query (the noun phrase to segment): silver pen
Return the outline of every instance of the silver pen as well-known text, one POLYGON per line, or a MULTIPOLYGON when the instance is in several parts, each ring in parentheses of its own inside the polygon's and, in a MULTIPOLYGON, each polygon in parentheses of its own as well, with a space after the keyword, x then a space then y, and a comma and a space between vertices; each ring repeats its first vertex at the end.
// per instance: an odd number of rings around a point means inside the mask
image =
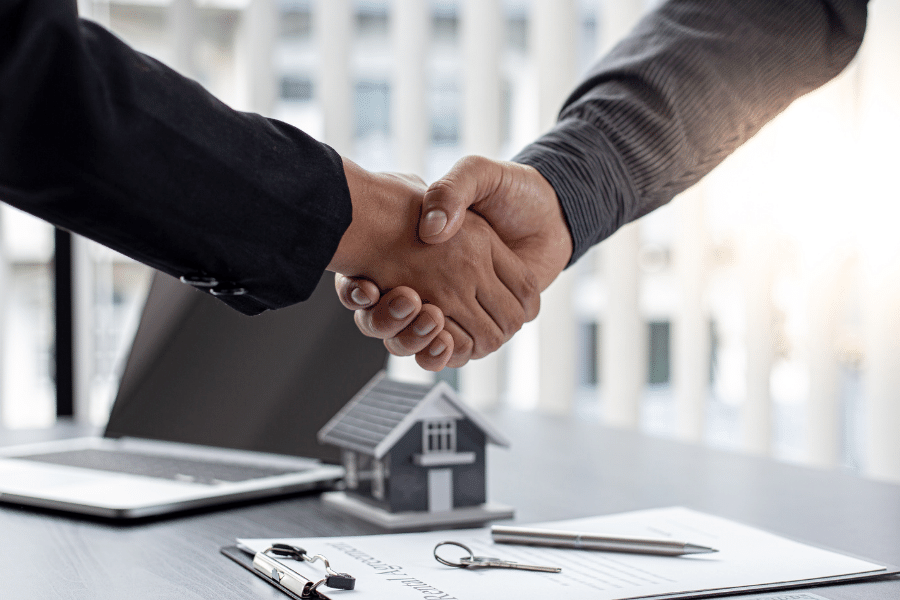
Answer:
POLYGON ((545 546, 564 548, 674 556, 717 552, 717 550, 709 547, 678 541, 618 536, 606 536, 587 533, 504 526, 492 526, 491 533, 494 542, 511 544, 545 546))

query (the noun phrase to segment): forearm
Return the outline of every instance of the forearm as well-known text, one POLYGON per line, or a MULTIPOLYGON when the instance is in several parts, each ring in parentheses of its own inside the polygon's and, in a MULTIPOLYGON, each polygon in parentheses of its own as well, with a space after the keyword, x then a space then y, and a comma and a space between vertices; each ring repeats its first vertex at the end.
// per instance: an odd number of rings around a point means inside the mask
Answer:
POLYGON ((555 187, 575 244, 572 261, 623 225, 662 205, 703 177, 796 98, 828 82, 846 66, 859 48, 865 27, 866 2, 807 0, 789 2, 778 0, 671 0, 643 19, 633 32, 598 63, 565 103, 557 126, 525 149, 513 160, 533 166, 555 187))
POLYGON ((298 302, 308 297, 334 253, 351 219, 351 202, 339 155, 287 124, 230 109, 193 82, 125 45, 100 27, 77 19, 73 2, 62 0, 0 0, 0 199, 55 224, 85 236, 175 276, 203 273, 231 286, 246 288, 247 295, 222 299, 243 312, 254 313, 298 302))

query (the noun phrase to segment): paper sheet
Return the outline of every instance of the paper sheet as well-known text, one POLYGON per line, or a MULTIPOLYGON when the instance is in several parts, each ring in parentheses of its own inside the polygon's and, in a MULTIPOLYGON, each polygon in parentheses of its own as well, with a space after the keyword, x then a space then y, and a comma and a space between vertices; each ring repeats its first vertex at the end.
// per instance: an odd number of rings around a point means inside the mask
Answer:
MULTIPOLYGON (((796 542, 754 528, 692 510, 676 507, 541 524, 545 528, 605 534, 677 540, 717 548, 719 553, 670 557, 494 544, 487 529, 348 537, 300 539, 242 539, 237 542, 257 552, 278 541, 301 546, 311 554, 320 553, 327 556, 336 570, 347 572, 358 578, 355 592, 324 590, 332 599, 365 600, 390 597, 399 600, 472 600, 476 599, 564 597, 570 600, 619 600, 762 586, 777 587, 786 583, 885 572, 884 566, 796 542), (467 544, 476 555, 490 556, 522 563, 562 567, 562 573, 554 574, 501 569, 470 570, 447 567, 436 562, 431 552, 436 544, 447 539, 467 544)), ((316 580, 322 577, 321 565, 299 564, 297 570, 316 580)), ((465 552, 445 546, 440 552, 452 561, 465 552)))

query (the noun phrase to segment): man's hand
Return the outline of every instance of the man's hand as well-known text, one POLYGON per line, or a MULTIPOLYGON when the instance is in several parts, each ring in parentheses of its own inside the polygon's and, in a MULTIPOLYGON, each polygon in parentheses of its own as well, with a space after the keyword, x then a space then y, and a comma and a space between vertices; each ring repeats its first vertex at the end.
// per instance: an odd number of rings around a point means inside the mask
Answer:
MULTIPOLYGON (((456 235, 466 218, 467 209, 482 215, 502 239, 535 275, 538 289, 543 291, 567 265, 572 253, 572 240, 555 192, 548 182, 532 167, 515 163, 495 161, 481 157, 470 156, 462 159, 441 179, 434 183, 425 194, 419 224, 419 239, 430 244, 442 244, 456 235)), ((396 299, 380 299, 372 283, 340 276, 336 281, 337 291, 346 307, 356 310, 357 323, 371 336, 387 338, 386 346, 396 355, 416 353, 415 338, 402 328, 396 319, 387 318, 386 302, 396 299)), ((408 297, 414 303, 415 291, 398 288, 392 292, 408 297)), ((464 357, 454 355, 454 364, 459 364, 464 357)))
MULTIPOLYGON (((446 364, 456 366, 494 351, 514 334, 526 320, 533 319, 539 308, 539 291, 533 274, 481 217, 472 212, 457 220, 452 240, 436 245, 425 244, 415 235, 425 190, 424 184, 411 178, 386 174, 372 174, 345 159, 345 169, 353 205, 353 218, 328 269, 346 275, 361 276, 376 282, 382 291, 401 289, 385 295, 375 308, 364 314, 357 313, 357 322, 364 333, 392 338, 385 343, 394 354, 435 352, 443 342, 452 353, 446 364), (440 334, 440 325, 453 337, 452 343, 440 334), (413 296, 403 286, 416 290, 418 297, 413 296), (423 347, 422 341, 434 335, 423 347), (389 329, 392 336, 382 335, 389 329), (394 335, 398 323, 403 324, 394 335), (409 340, 417 344, 410 348, 409 340)), ((364 288, 357 286, 357 297, 364 288)), ((354 291, 345 295, 352 299, 354 291)))
POLYGON ((573 249, 572 239, 555 192, 548 182, 532 167, 516 163, 497 161, 477 156, 469 156, 459 160, 445 176, 431 185, 425 194, 419 226, 419 239, 430 244, 440 244, 450 239, 458 232, 468 209, 483 216, 508 246, 520 257, 536 276, 539 289, 543 291, 561 272, 569 262, 573 249))

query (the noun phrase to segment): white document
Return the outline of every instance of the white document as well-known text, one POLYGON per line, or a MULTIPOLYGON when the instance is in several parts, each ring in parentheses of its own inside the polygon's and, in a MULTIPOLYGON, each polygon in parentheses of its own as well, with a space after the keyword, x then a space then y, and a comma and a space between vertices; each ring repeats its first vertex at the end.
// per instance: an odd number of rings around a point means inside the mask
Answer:
MULTIPOLYGON (((507 598, 518 599, 563 597, 569 600, 621 600, 662 596, 669 598, 710 596, 729 590, 771 590, 807 582, 865 577, 888 573, 885 566, 799 543, 751 527, 688 509, 673 507, 535 525, 550 529, 675 540, 717 548, 717 553, 672 557, 496 544, 491 541, 489 529, 457 530, 421 533, 302 539, 240 539, 237 543, 254 551, 263 551, 274 541, 301 546, 310 554, 325 554, 335 570, 353 575, 357 580, 355 591, 318 590, 333 599, 364 600, 390 598, 400 600, 467 600, 507 598), (438 563, 431 554, 436 544, 449 539, 469 546, 475 554, 527 564, 562 567, 559 574, 492 568, 475 570, 448 567, 438 563)), ((325 576, 320 564, 286 562, 315 582, 325 576)), ((440 555, 454 561, 466 553, 452 546, 443 546, 440 555)))

